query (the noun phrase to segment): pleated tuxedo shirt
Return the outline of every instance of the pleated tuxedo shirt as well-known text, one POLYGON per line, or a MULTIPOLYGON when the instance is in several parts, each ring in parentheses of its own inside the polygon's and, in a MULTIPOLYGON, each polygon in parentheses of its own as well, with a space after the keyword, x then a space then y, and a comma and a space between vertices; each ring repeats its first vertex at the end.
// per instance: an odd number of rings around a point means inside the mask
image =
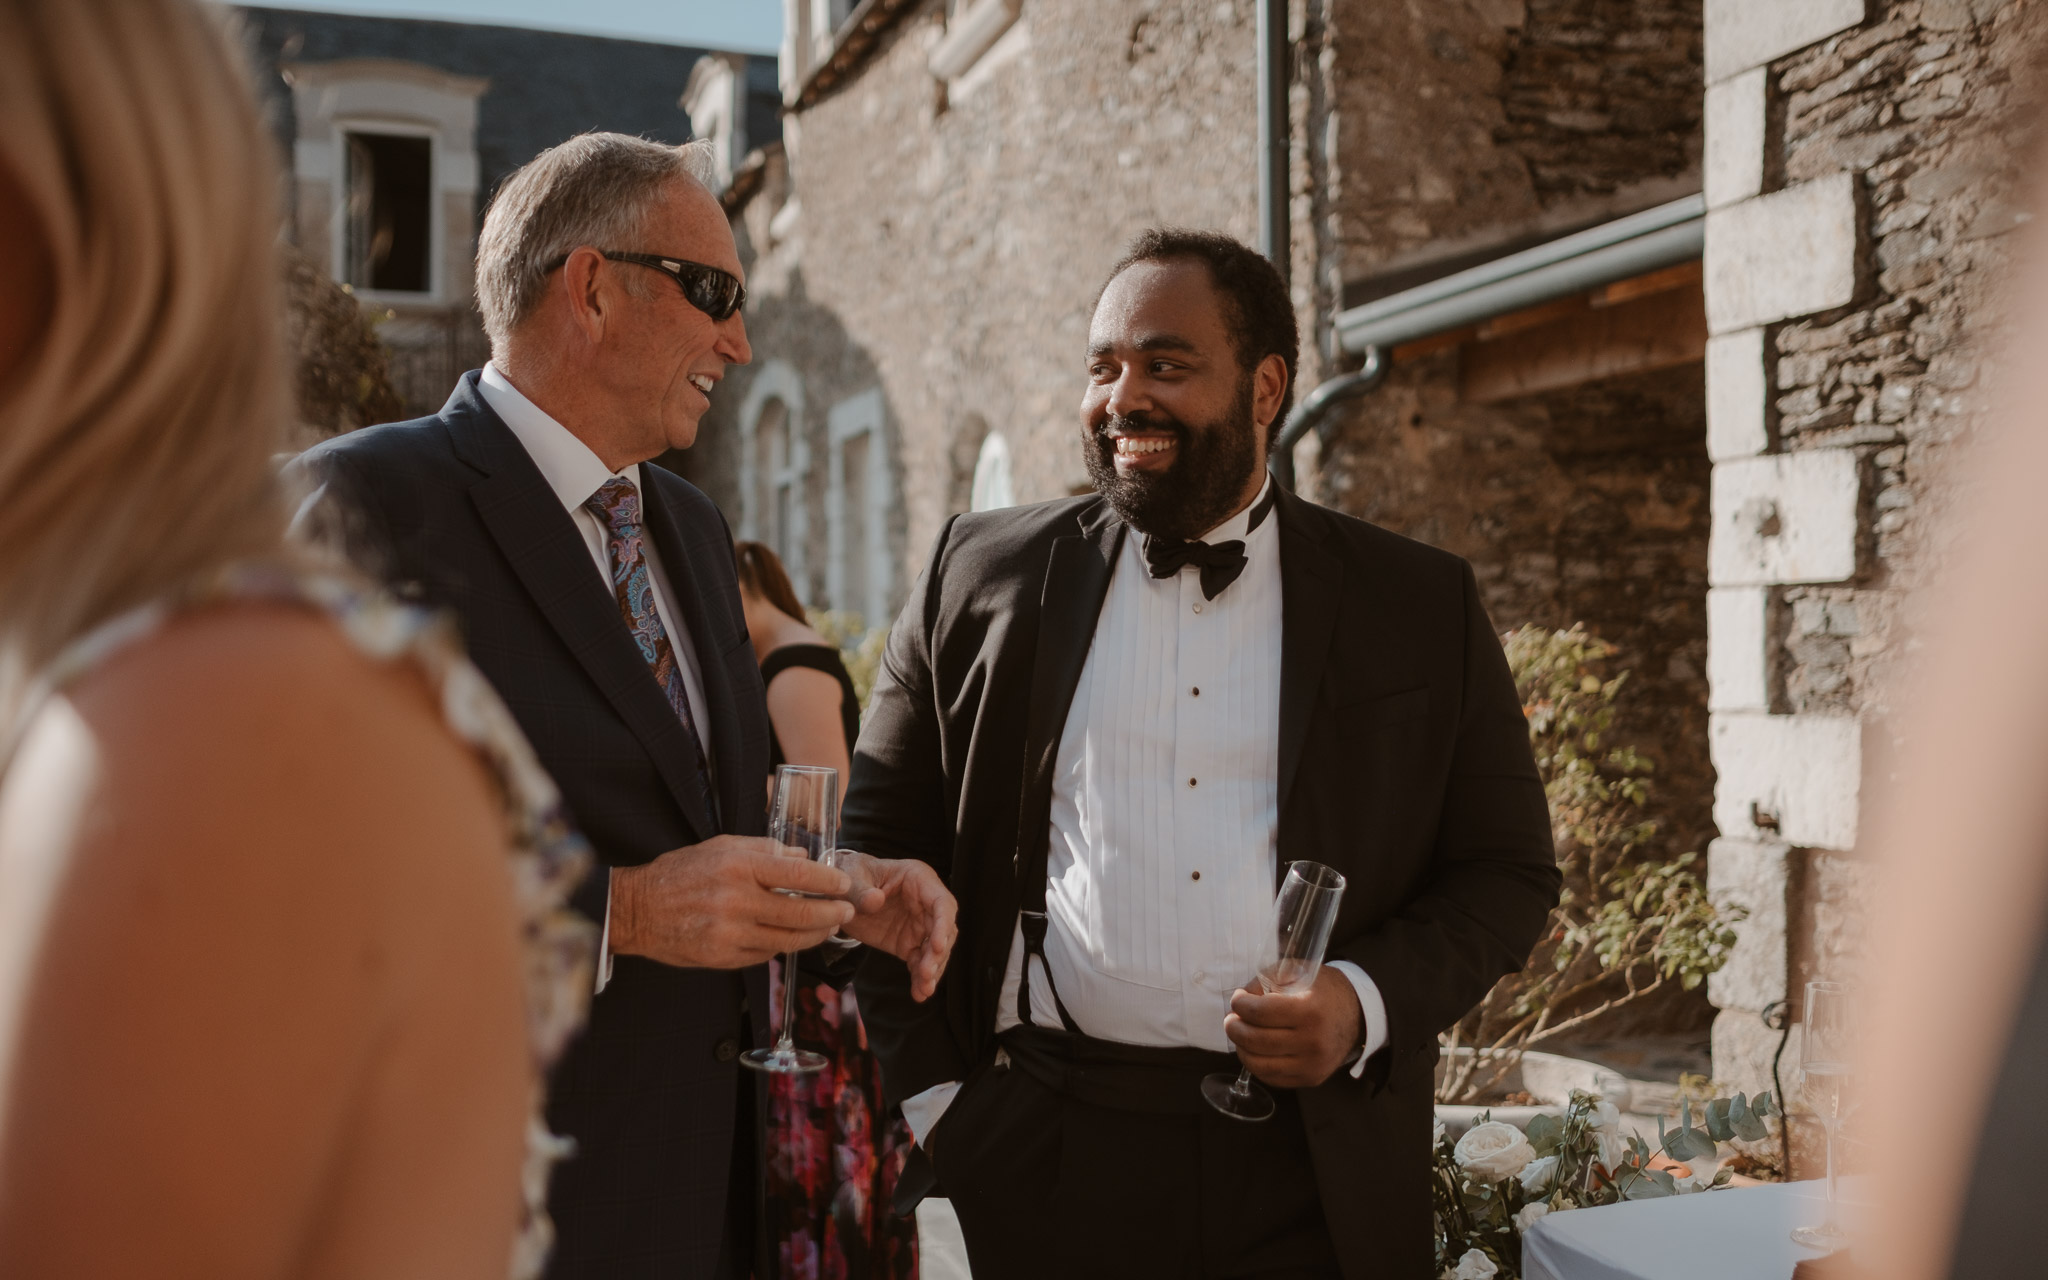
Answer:
MULTIPOLYGON (((1085 1035, 1123 1043, 1233 1051, 1223 1025, 1233 991, 1247 984, 1274 948, 1282 616, 1279 522, 1270 516, 1246 533, 1255 502, 1202 539, 1213 544, 1243 539, 1247 563, 1237 580, 1209 601, 1193 564, 1164 579, 1151 576, 1138 531, 1126 533, 1058 747, 1050 812, 1046 955, 1060 997, 1085 1035)), ((1354 1071, 1386 1040, 1386 1015, 1379 989, 1356 964, 1332 962, 1355 985, 1364 1015, 1365 1037, 1354 1071)), ((958 1089, 949 1083, 905 1100, 904 1113, 920 1142, 958 1089)), ((1014 934, 995 1024, 998 1031, 1014 1026, 1024 944, 1020 927, 1014 934)), ((1049 984, 1034 974, 1031 1019, 1041 1028, 1061 1026, 1049 984)))

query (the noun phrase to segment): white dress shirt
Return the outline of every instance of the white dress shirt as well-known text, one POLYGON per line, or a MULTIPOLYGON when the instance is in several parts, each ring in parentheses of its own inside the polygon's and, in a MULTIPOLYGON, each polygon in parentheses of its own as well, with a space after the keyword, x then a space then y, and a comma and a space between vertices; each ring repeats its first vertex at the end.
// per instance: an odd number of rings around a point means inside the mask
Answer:
MULTIPOLYGON (((639 465, 612 473, 588 445, 528 399, 491 363, 485 365, 479 377, 479 394, 522 444, 582 535, 606 591, 615 597, 606 523, 586 504, 608 480, 619 479, 642 491, 639 465)), ((652 537, 642 541, 655 608, 677 658, 693 720, 699 728, 708 772, 711 768, 704 688, 698 660, 685 622, 671 603, 671 589, 652 537)), ((609 895, 595 988, 601 992, 610 978, 609 895)))
MULTIPOLYGON (((1035 973, 1030 992, 1033 1024, 1059 1028, 1052 985, 1084 1034, 1123 1043, 1233 1051, 1223 1028, 1231 994, 1248 982, 1274 944, 1272 910, 1277 882, 1278 748, 1282 638, 1282 585, 1277 516, 1246 532, 1254 503, 1203 537, 1210 543, 1244 540, 1247 564, 1235 582, 1209 601, 1194 565, 1164 580, 1151 576, 1138 531, 1126 533, 1058 747, 1049 822, 1046 959, 1054 983, 1035 973)), ((1353 963, 1334 961, 1359 994, 1365 1035, 1354 1075, 1386 1039, 1386 1009, 1375 983, 1353 963)), ((921 1143, 959 1087, 951 1082, 926 1090, 902 1104, 913 1133, 921 1143)), ((1016 929, 995 1020, 999 1032, 1015 1025, 1024 941, 1016 929)))

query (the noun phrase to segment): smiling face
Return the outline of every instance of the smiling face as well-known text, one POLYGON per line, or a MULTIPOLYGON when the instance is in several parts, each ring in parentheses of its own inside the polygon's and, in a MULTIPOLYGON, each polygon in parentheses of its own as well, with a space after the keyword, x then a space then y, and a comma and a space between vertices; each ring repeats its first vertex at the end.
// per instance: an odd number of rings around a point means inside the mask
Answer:
POLYGON ((1265 449, 1286 382, 1285 362, 1274 354, 1245 369, 1208 267, 1195 259, 1136 262, 1110 281, 1098 302, 1090 327, 1087 388, 1080 407, 1086 465, 1097 488, 1128 523, 1153 536, 1197 538, 1252 502, 1263 482, 1265 449))
POLYGON ((729 365, 748 363, 751 355, 741 311, 718 322, 689 303, 676 279, 658 268, 604 257, 600 250, 677 258, 718 268, 744 279, 734 241, 718 201, 693 180, 677 179, 663 191, 630 244, 585 245, 574 250, 550 276, 544 297, 492 358, 515 386, 585 443, 614 472, 694 443, 713 391, 729 365))
MULTIPOLYGON (((694 442, 712 390, 729 365, 749 363, 751 356, 742 312, 716 322, 688 302, 677 282, 653 267, 605 260, 599 271, 644 277, 624 285, 617 327, 610 327, 598 371, 624 402, 625 419, 639 428, 632 450, 644 461, 668 449, 685 449, 694 442)), ((677 181, 655 207, 636 245, 603 247, 672 256, 715 267, 745 279, 728 222, 717 200, 695 182, 677 181)))

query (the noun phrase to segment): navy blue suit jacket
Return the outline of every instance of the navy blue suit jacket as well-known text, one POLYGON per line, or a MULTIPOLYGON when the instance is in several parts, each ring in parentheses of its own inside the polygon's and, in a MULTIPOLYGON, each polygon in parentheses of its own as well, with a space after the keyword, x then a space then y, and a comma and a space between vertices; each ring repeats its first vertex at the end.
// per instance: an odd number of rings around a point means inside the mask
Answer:
MULTIPOLYGON (((694 646, 704 690, 721 825, 715 826, 679 720, 644 662, 578 529, 519 441, 482 399, 471 371, 437 416, 361 430, 324 443, 300 460, 323 485, 358 557, 403 596, 453 611, 472 657, 517 718, 603 864, 577 894, 576 905, 594 920, 604 919, 609 866, 635 865, 717 833, 763 835, 769 731, 761 680, 743 619, 729 531, 715 504, 688 482, 650 463, 642 469, 645 521, 694 646)), ((556 1167, 549 1203, 560 1236, 549 1276, 626 1279, 712 1276, 723 1235, 736 1119, 735 1053, 754 1042, 748 1010, 768 1011, 765 967, 734 973, 675 968, 623 955, 581 1034, 550 1079, 549 1124, 577 1142, 577 1154, 556 1167)), ((753 1141, 751 1114, 737 1137, 753 1141)))

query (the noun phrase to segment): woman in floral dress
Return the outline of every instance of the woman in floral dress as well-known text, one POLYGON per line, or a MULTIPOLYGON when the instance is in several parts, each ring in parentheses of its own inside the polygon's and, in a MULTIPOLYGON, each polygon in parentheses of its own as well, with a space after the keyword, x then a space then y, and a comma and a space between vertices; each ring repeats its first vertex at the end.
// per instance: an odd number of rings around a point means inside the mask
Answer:
MULTIPOLYGON (((913 1141, 898 1109, 884 1107, 879 1067, 867 1044, 850 985, 843 990, 799 974, 796 1037, 802 1046, 827 1054, 833 1065, 815 1074, 774 1077, 770 1086, 766 1167, 766 1253, 775 1263, 756 1280, 914 1280, 918 1273, 916 1220, 894 1215, 888 1206, 913 1141)), ((765 685, 773 735, 771 763, 821 764, 839 770, 843 782, 859 727, 860 703, 837 650, 809 626, 782 565, 770 547, 742 541, 736 547, 743 606, 765 685)), ((784 975, 779 961, 772 970, 777 1008, 784 975)))

